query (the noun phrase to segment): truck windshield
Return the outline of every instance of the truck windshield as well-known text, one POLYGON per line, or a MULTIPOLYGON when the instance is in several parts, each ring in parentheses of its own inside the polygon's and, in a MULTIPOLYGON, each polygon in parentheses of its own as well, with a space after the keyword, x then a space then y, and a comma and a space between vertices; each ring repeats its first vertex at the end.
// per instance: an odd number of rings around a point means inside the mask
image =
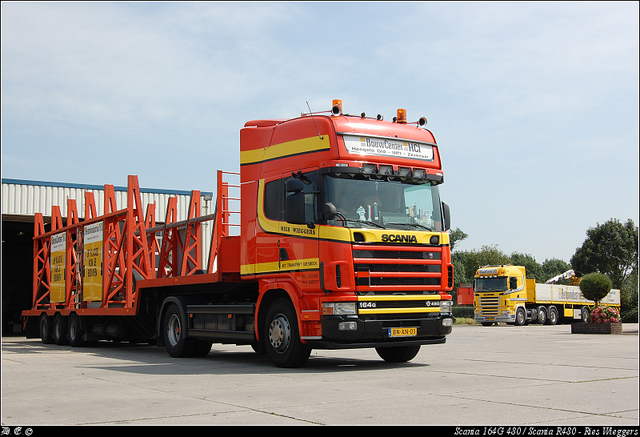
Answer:
POLYGON ((498 277, 496 278, 479 278, 475 279, 475 285, 474 292, 499 291, 507 291, 507 277, 498 277))
POLYGON ((372 228, 381 227, 390 229, 443 231, 440 199, 437 185, 425 183, 419 185, 398 181, 376 180, 360 175, 333 173, 329 173, 325 179, 326 201, 331 203, 335 206, 338 213, 334 220, 329 220, 328 224, 350 227, 367 227, 372 228))

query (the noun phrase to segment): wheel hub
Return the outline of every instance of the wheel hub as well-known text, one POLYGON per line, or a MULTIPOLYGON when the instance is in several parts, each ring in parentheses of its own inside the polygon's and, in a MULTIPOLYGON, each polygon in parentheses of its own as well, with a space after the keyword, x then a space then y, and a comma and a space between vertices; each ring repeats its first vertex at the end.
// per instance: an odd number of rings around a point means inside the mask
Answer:
POLYGON ((172 346, 176 346, 179 342, 180 338, 180 333, 181 329, 180 325, 180 321, 177 315, 172 314, 167 325, 167 329, 168 339, 172 346))
POLYGON ((269 328, 269 341, 274 350, 280 353, 286 351, 291 342, 291 328, 288 319, 282 314, 278 314, 272 321, 269 328))

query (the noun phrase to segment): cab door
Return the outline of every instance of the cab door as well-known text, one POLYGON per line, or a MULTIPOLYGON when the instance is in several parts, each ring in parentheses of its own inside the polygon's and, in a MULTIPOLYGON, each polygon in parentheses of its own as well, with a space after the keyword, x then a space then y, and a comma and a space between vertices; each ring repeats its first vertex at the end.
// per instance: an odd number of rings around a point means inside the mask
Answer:
POLYGON ((285 215, 284 220, 280 222, 280 232, 278 244, 279 262, 280 278, 288 277, 294 280, 302 291, 317 291, 320 285, 319 276, 318 238, 319 230, 317 220, 319 187, 318 174, 317 168, 308 168, 291 177, 291 173, 282 175, 284 192, 285 215), (287 183, 291 179, 295 180, 287 183))

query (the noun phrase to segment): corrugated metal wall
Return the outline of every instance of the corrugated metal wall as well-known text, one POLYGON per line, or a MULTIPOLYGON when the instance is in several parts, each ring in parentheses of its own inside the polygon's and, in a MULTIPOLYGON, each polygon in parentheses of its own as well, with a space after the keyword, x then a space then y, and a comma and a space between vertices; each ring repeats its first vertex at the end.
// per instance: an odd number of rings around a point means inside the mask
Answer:
MULTIPOLYGON (((46 217, 50 217, 53 204, 59 206, 65 225, 67 213, 67 199, 76 199, 78 216, 84 219, 84 191, 94 192, 97 214, 101 216, 104 212, 104 187, 95 185, 68 184, 62 183, 8 179, 2 179, 2 210, 3 220, 23 217, 25 221, 33 221, 34 213, 40 213, 46 217)), ((144 214, 148 204, 156 203, 156 222, 161 224, 165 220, 167 205, 170 197, 178 197, 178 221, 186 220, 188 212, 191 193, 187 191, 175 191, 140 188, 141 198, 144 214)), ((214 205, 211 192, 201 192, 201 215, 212 214, 214 205)), ((126 208, 127 202, 127 187, 115 187, 116 203, 118 210, 126 208)), ((205 261, 208 253, 212 229, 212 223, 205 223, 202 230, 204 244, 203 253, 205 261)))

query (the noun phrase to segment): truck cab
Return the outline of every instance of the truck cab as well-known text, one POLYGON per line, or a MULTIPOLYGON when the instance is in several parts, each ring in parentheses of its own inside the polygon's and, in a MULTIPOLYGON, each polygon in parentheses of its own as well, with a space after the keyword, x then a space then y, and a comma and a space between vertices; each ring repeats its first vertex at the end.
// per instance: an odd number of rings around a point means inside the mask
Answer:
MULTIPOLYGON (((444 180, 438 148, 431 132, 425 128, 426 120, 408 124, 402 113, 391 123, 379 117, 343 115, 341 101, 335 101, 331 113, 306 114, 292 120, 256 120, 247 122, 241 132, 242 227, 241 277, 260 281, 259 307, 277 297, 288 298, 295 309, 297 322, 301 343, 316 348, 378 347, 391 352, 397 347, 417 346, 443 342, 453 323, 450 291, 454 282, 449 247, 449 207, 441 201, 438 187, 444 180)), ((272 335, 265 326, 272 323, 261 309, 257 311, 257 336, 272 335)))
POLYGON ((535 309, 527 309, 526 304, 530 290, 527 284, 525 268, 521 266, 503 265, 483 266, 477 270, 473 284, 475 297, 474 302, 475 309, 474 314, 475 321, 487 326, 500 322, 518 325, 523 325, 537 319, 537 313, 535 309))

